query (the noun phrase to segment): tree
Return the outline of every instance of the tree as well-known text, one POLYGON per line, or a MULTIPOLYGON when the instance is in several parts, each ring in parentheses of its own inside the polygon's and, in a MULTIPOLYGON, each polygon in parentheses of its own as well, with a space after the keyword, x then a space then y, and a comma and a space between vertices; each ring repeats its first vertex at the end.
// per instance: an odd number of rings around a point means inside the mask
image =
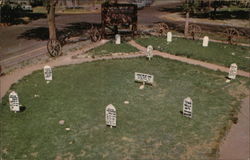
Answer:
POLYGON ((184 10, 186 15, 185 24, 184 34, 186 38, 188 36, 188 32, 189 22, 190 13, 195 12, 198 6, 198 0, 185 0, 183 7, 183 11, 184 10))
POLYGON ((56 28, 55 21, 55 9, 56 5, 58 2, 58 0, 47 0, 47 17, 48 21, 49 33, 49 39, 52 40, 57 40, 56 28))

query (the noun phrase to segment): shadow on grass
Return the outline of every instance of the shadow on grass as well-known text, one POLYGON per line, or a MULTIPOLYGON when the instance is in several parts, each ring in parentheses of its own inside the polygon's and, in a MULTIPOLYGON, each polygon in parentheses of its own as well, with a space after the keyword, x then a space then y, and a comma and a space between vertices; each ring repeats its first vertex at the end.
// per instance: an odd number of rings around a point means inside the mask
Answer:
POLYGON ((234 19, 248 20, 250 17, 250 11, 245 11, 242 10, 238 11, 216 11, 216 13, 212 12, 208 13, 200 13, 194 14, 190 17, 197 18, 210 18, 212 16, 213 19, 223 20, 234 19))
POLYGON ((26 107, 24 106, 20 106, 20 112, 24 112, 26 109, 26 107))

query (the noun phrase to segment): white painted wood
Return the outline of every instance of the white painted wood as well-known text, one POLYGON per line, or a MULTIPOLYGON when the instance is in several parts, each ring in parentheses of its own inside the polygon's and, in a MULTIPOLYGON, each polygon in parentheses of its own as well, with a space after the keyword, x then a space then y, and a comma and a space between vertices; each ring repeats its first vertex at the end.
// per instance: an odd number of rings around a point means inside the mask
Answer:
POLYGON ((115 107, 111 104, 110 104, 106 107, 105 111, 105 115, 106 125, 110 126, 112 129, 112 127, 116 127, 116 116, 117 116, 115 107))
POLYGON ((14 91, 12 91, 9 95, 9 100, 10 110, 15 112, 20 111, 19 97, 18 96, 16 92, 14 91))
POLYGON ((193 103, 191 98, 189 97, 188 97, 184 99, 183 104, 183 114, 185 117, 192 118, 192 103, 193 103))
POLYGON ((236 63, 234 63, 230 65, 229 74, 228 73, 228 78, 233 79, 235 79, 237 74, 237 68, 238 68, 236 63))

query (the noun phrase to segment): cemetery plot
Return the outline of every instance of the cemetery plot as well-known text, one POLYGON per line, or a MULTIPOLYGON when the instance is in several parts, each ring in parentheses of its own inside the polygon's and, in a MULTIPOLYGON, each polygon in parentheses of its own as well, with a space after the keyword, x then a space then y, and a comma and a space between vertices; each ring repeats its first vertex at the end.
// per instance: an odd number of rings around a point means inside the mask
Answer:
POLYGON ((197 40, 198 41, 189 40, 181 38, 173 38, 173 42, 169 43, 167 42, 166 38, 158 37, 150 37, 146 38, 139 38, 135 41, 145 47, 149 46, 147 45, 152 45, 155 49, 175 55, 180 56, 182 56, 203 61, 220 65, 227 67, 231 65, 232 63, 236 63, 238 65, 238 69, 243 70, 249 72, 250 70, 249 59, 250 61, 250 47, 245 47, 219 43, 209 42, 209 44, 207 47, 203 47, 202 44, 204 42, 197 40))
MULTIPOLYGON (((189 160, 216 159, 217 145, 224 134, 224 129, 229 126, 232 111, 238 110, 240 98, 243 94, 242 89, 247 84, 247 79, 240 77, 230 83, 225 83, 224 74, 208 70, 203 68, 165 59, 155 56, 152 61, 146 61, 145 57, 130 59, 107 60, 76 65, 52 68, 57 77, 49 86, 44 81, 42 71, 35 72, 12 86, 11 90, 15 90, 27 109, 24 113, 14 114, 9 110, 9 95, 5 96, 0 107, 1 140, 2 156, 5 160, 26 159, 91 159, 95 160, 102 159, 113 159, 118 160, 127 158, 132 159, 167 159, 176 160, 185 159, 189 160), (135 69, 139 73, 148 73, 158 78, 155 86, 143 91, 138 91, 137 84, 133 81, 135 69), (107 103, 115 106, 117 115, 116 128, 112 130, 106 126, 105 115, 107 103), (180 112, 183 108, 183 98, 190 96, 195 104, 194 114, 191 119, 184 117, 180 112), (64 121, 63 125, 59 123, 62 119, 64 121), (39 94, 39 99, 33 96, 39 94)), ((110 112, 109 124, 114 124, 114 112, 110 112)))

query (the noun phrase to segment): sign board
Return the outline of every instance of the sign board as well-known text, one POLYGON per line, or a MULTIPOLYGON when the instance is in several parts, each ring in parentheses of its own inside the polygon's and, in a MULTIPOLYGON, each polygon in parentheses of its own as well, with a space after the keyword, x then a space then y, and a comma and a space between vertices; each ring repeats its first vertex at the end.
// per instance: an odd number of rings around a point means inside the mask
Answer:
POLYGON ((237 74, 237 64, 233 63, 234 64, 231 64, 229 71, 229 73, 228 78, 233 79, 235 79, 237 74))
POLYGON ((154 80, 154 76, 152 75, 141 73, 135 72, 135 81, 146 83, 153 84, 154 80))
POLYGON ((183 115, 186 117, 192 118, 192 99, 190 97, 186 97, 188 98, 184 99, 183 104, 183 115))
POLYGON ((115 37, 115 44, 121 44, 121 36, 118 34, 116 34, 115 37))
POLYGON ((167 34, 167 42, 172 42, 172 34, 173 33, 169 32, 167 34))
POLYGON ((116 111, 115 107, 111 104, 110 104, 106 107, 105 111, 105 115, 106 125, 108 125, 112 128, 114 126, 116 126, 116 118, 117 114, 116 116, 116 111))
POLYGON ((153 48, 150 44, 147 48, 147 56, 149 59, 150 60, 153 56, 153 48))
POLYGON ((46 81, 48 81, 52 80, 52 71, 51 67, 46 65, 45 67, 44 65, 44 77, 46 81))
POLYGON ((208 47, 209 38, 210 37, 206 36, 203 38, 203 42, 202 46, 204 47, 208 47))
POLYGON ((13 91, 9 94, 9 100, 10 110, 15 112, 20 111, 19 99, 17 93, 13 91))

